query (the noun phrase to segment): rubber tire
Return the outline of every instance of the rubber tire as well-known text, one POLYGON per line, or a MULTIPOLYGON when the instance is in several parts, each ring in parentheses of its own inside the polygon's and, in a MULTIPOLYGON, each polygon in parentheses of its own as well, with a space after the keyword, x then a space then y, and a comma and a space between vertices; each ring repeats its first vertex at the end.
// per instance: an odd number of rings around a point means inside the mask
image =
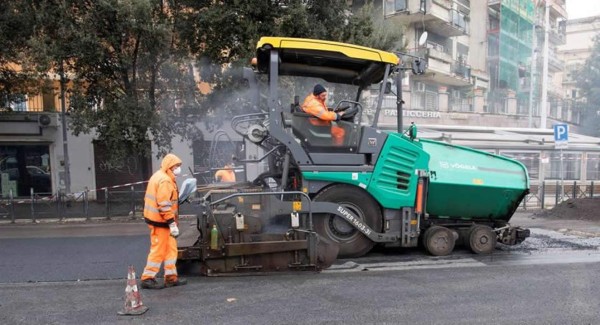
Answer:
POLYGON ((497 240, 496 239, 496 235, 491 227, 484 225, 475 225, 470 228, 469 233, 468 239, 469 247, 472 252, 476 254, 491 254, 495 249, 497 240), (485 239, 485 243, 480 242, 483 239, 485 239))
MULTIPOLYGON (((314 201, 338 203, 352 211, 357 210, 359 217, 372 229, 376 232, 381 232, 383 221, 381 210, 378 203, 366 192, 359 187, 342 184, 338 184, 325 188, 315 196, 314 201)), ((347 222, 341 217, 330 214, 314 214, 314 223, 315 231, 320 235, 334 242, 338 243, 339 247, 338 258, 360 257, 368 253, 373 247, 376 244, 358 230, 348 224, 353 230, 347 236, 336 235, 332 229, 330 224, 334 222, 347 222)))
POLYGON ((430 255, 437 256, 445 256, 450 254, 454 249, 456 240, 455 235, 450 229, 444 227, 438 226, 430 226, 425 232, 423 236, 423 241, 425 248, 430 255))

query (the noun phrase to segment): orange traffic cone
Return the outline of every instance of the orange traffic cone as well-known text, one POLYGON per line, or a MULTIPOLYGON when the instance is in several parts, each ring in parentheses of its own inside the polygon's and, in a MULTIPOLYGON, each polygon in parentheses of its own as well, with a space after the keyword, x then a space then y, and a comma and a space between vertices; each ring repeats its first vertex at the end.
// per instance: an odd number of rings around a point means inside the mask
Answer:
POLYGON ((118 312, 118 315, 140 315, 144 313, 148 310, 148 307, 143 304, 140 292, 139 293, 135 272, 133 266, 129 266, 127 280, 127 285, 125 291, 125 304, 123 309, 118 312))

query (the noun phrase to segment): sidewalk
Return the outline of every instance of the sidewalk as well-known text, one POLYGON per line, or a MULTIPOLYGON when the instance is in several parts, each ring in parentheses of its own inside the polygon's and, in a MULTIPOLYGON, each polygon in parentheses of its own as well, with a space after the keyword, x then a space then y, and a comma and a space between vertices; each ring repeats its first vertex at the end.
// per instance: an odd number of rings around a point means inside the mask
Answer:
POLYGON ((536 217, 533 217, 534 211, 528 212, 521 211, 523 212, 516 212, 510 220, 511 225, 516 226, 520 226, 526 228, 538 228, 557 231, 563 233, 577 236, 596 237, 600 237, 600 222, 582 220, 562 219, 552 219, 536 217))
MULTIPOLYGON (((43 236, 50 233, 59 234, 71 234, 76 233, 82 236, 89 235, 117 234, 130 231, 134 228, 136 233, 147 233, 147 228, 141 216, 137 215, 135 219, 128 216, 120 217, 114 217, 110 219, 102 218, 92 218, 86 221, 86 218, 71 218, 61 221, 58 219, 38 219, 35 223, 30 219, 17 219, 13 225, 10 220, 0 219, 0 238, 14 238, 20 234, 23 236, 34 237, 38 235, 43 236)), ((556 231, 566 234, 589 237, 600 237, 600 222, 580 220, 556 219, 551 219, 536 217, 533 216, 536 211, 519 211, 514 214, 510 221, 510 225, 528 228, 538 228, 556 231)), ((192 220, 195 215, 182 215, 181 220, 192 220)))

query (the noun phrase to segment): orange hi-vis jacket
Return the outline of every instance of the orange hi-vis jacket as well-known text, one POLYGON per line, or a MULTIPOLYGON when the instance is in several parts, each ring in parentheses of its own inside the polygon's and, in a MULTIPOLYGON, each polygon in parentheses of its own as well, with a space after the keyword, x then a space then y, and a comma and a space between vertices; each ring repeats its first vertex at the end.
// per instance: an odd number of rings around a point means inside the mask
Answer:
POLYGON ((145 195, 144 218, 147 224, 163 228, 169 228, 170 223, 177 221, 178 215, 178 194, 177 185, 175 180, 175 176, 171 170, 172 167, 183 162, 174 154, 167 154, 163 159, 161 163, 161 168, 153 174, 149 181, 145 195))
POLYGON ((316 96, 310 93, 305 99, 301 107, 302 107, 303 111, 314 116, 320 120, 313 119, 309 122, 313 125, 324 126, 331 125, 331 133, 334 145, 343 145, 344 141, 345 134, 345 130, 341 127, 336 125, 332 125, 331 121, 336 121, 339 119, 339 115, 333 111, 329 111, 326 106, 325 103, 316 96))
POLYGON ((236 180, 235 171, 233 170, 233 166, 228 165, 223 169, 221 169, 216 172, 215 175, 216 180, 222 182, 235 182, 236 180))
POLYGON ((303 111, 316 117, 322 120, 329 121, 334 121, 338 119, 338 115, 334 112, 328 110, 324 102, 316 96, 311 93, 305 99, 301 107, 303 111))

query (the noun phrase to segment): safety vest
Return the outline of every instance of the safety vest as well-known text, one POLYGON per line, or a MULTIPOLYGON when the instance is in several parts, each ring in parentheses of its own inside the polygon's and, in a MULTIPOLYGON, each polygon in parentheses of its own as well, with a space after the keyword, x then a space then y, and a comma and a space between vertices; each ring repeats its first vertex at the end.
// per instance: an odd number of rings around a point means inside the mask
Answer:
POLYGON ((235 173, 233 169, 220 169, 222 170, 218 170, 215 174, 215 178, 221 182, 235 182, 236 178, 235 173))
POLYGON ((310 93, 305 99, 301 107, 303 111, 316 117, 322 120, 329 121, 335 121, 337 118, 337 113, 328 110, 324 102, 317 97, 310 93))
POLYGON ((178 215, 178 194, 177 185, 175 181, 175 177, 169 169, 177 164, 181 164, 181 160, 174 155, 168 154, 163 160, 160 171, 155 172, 149 180, 144 200, 144 216, 146 223, 160 227, 167 227, 171 223, 177 221, 178 215))

